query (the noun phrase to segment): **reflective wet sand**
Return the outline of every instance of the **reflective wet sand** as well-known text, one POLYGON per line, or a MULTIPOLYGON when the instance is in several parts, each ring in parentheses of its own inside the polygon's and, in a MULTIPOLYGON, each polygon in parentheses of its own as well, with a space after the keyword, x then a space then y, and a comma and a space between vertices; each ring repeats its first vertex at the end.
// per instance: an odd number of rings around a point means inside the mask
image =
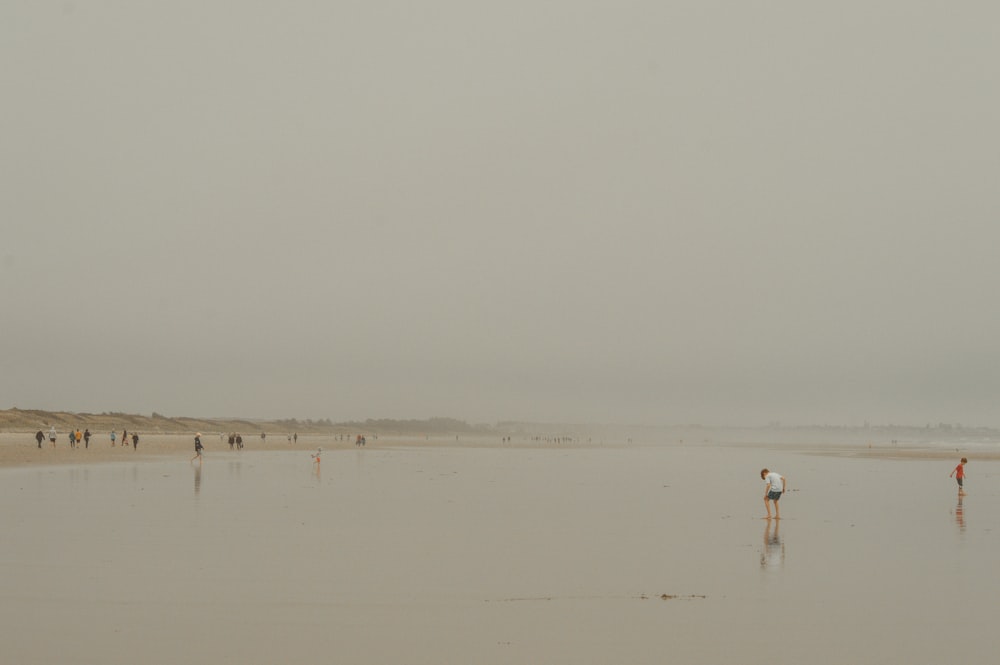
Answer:
POLYGON ((783 663, 928 663, 992 658, 992 612, 1000 585, 993 563, 1000 544, 998 488, 1000 462, 971 460, 964 501, 959 504, 948 461, 834 457, 740 447, 640 446, 607 448, 374 447, 325 451, 318 474, 308 451, 214 453, 201 466, 188 463, 189 455, 91 465, 1 469, 0 500, 5 535, 0 546, 0 625, 6 626, 0 661, 12 663, 577 663, 772 663, 778 653, 783 663), (777 470, 790 480, 780 523, 763 521, 761 466, 777 470))

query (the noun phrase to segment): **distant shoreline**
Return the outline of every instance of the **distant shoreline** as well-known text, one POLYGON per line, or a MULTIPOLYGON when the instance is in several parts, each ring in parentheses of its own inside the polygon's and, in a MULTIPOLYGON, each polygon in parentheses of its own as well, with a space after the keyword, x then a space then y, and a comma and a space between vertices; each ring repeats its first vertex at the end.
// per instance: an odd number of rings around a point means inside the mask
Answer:
POLYGON ((430 436, 457 435, 503 436, 510 435, 558 436, 600 439, 621 438, 656 441, 708 441, 742 443, 756 441, 773 441, 789 443, 853 443, 864 446, 895 443, 905 445, 927 442, 994 442, 1000 445, 1000 429, 944 423, 933 425, 783 425, 779 423, 764 425, 709 425, 697 424, 647 425, 616 423, 578 423, 504 420, 491 424, 473 424, 451 417, 435 417, 423 419, 393 419, 387 418, 334 422, 329 419, 314 420, 285 419, 169 417, 154 412, 150 416, 120 412, 87 413, 11 408, 0 411, 0 432, 34 432, 54 425, 57 430, 77 427, 103 431, 133 429, 149 433, 193 433, 199 431, 282 434, 295 432, 322 435, 369 433, 430 436))
MULTIPOLYGON (((355 449, 360 451, 394 448, 501 448, 513 451, 533 449, 566 450, 594 448, 627 450, 662 446, 679 449, 716 448, 749 449, 762 451, 761 459, 785 454, 893 460, 903 461, 956 459, 965 456, 973 460, 1000 460, 1000 446, 951 447, 918 445, 858 445, 849 443, 829 444, 772 442, 649 442, 635 443, 624 440, 604 441, 582 440, 568 441, 525 436, 511 438, 475 435, 452 435, 394 434, 368 438, 366 446, 359 449, 355 444, 355 437, 347 434, 300 433, 296 441, 283 434, 269 434, 262 440, 257 432, 244 435, 245 448, 242 452, 230 449, 226 437, 206 430, 201 436, 205 449, 204 464, 210 464, 257 451, 297 451, 306 456, 320 446, 326 452, 355 449)), ((185 462, 194 455, 193 433, 141 433, 138 449, 121 445, 121 431, 117 430, 116 445, 111 446, 110 431, 93 432, 89 448, 70 448, 67 428, 58 433, 54 448, 46 436, 39 449, 32 432, 0 432, 0 468, 66 466, 172 459, 185 462)))
MULTIPOLYGON (((189 459, 194 455, 194 434, 178 433, 144 433, 140 431, 138 448, 121 444, 121 430, 117 431, 115 445, 111 444, 110 431, 94 432, 88 448, 81 442, 77 448, 70 448, 67 429, 58 433, 54 447, 46 435, 39 449, 32 432, 0 432, 0 468, 12 467, 92 464, 141 461, 166 458, 189 459)), ((243 435, 245 449, 241 451, 230 449, 227 436, 220 437, 220 432, 201 432, 206 463, 222 460, 255 451, 298 451, 307 456, 321 446, 326 451, 356 449, 355 437, 347 435, 299 434, 297 440, 286 435, 269 434, 262 440, 258 432, 243 435)), ((365 449, 407 446, 500 446, 500 442, 492 438, 470 437, 456 441, 453 437, 391 436, 367 439, 365 449)))

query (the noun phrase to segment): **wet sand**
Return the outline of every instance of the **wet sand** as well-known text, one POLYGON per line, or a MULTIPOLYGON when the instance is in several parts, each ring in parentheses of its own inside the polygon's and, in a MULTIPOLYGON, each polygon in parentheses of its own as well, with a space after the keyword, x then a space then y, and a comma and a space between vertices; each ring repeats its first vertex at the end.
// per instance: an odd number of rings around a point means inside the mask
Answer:
MULTIPOLYGON (((578 440, 559 443, 527 437, 516 437, 505 445, 499 436, 462 436, 384 435, 369 438, 368 447, 416 447, 548 449, 607 448, 677 447, 694 449, 724 447, 734 449, 802 453, 811 455, 884 459, 922 459, 951 460, 966 456, 981 460, 1000 460, 1000 442, 979 442, 859 445, 855 443, 814 443, 776 442, 720 443, 707 440, 696 442, 632 442, 628 440, 578 440)), ((55 447, 45 438, 39 450, 33 432, 0 432, 0 467, 59 465, 77 465, 183 457, 184 453, 194 455, 193 434, 160 433, 152 434, 141 433, 138 449, 121 445, 121 430, 117 430, 117 443, 112 447, 108 431, 94 434, 89 447, 70 448, 66 431, 59 431, 55 447)), ((319 446, 331 451, 356 449, 353 436, 340 439, 332 435, 303 434, 295 441, 289 442, 286 435, 269 435, 263 440, 252 434, 244 437, 245 451, 314 451, 319 446)), ((202 437, 206 456, 231 454, 227 440, 220 440, 218 432, 206 432, 202 437)))
POLYGON ((353 663, 769 663, 773 662, 842 663, 926 663, 950 660, 958 648, 964 661, 992 658, 992 610, 1000 585, 993 571, 1000 538, 1000 462, 969 454, 967 495, 960 504, 948 474, 957 459, 931 459, 943 449, 905 459, 867 457, 862 450, 839 448, 823 455, 789 446, 512 446, 379 441, 359 450, 351 443, 326 451, 318 474, 309 455, 312 441, 291 450, 231 452, 209 436, 204 464, 191 464, 188 437, 169 437, 132 457, 118 448, 108 463, 41 461, 0 469, 0 504, 6 532, 0 548, 0 622, 8 628, 0 652, 4 663, 312 663, 322 659, 353 663), (778 470, 790 480, 780 523, 763 520, 761 466, 778 470))
MULTIPOLYGON (((141 432, 138 447, 121 445, 122 430, 116 432, 116 443, 112 446, 109 431, 93 434, 88 448, 82 443, 76 448, 70 448, 67 431, 58 431, 55 447, 46 436, 40 449, 32 432, 0 432, 0 467, 51 465, 75 465, 182 457, 186 452, 189 457, 194 454, 194 434, 148 434, 141 432)), ((262 451, 314 450, 318 446, 347 449, 354 448, 353 441, 338 441, 330 436, 300 435, 297 441, 289 443, 286 435, 269 435, 262 441, 257 433, 244 436, 245 451, 262 451)), ((230 453, 228 438, 221 440, 218 432, 206 432, 201 436, 206 455, 230 453)))

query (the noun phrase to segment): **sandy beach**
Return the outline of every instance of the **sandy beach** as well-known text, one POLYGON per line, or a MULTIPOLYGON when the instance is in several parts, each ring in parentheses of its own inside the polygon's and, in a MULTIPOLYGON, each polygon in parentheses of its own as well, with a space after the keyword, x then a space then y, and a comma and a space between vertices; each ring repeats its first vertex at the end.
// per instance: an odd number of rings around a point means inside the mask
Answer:
POLYGON ((0 5, 0 69, 4 95, 0 373, 0 665, 936 665, 997 659, 996 611, 1000 590, 1000 420, 998 412, 1000 312, 983 297, 1000 281, 997 211, 1000 3, 610 2, 104 2, 11 0, 0 5), (71 446, 69 432, 88 428, 92 439, 71 446))
MULTIPOLYGON (((85 464, 178 458, 193 454, 193 433, 141 433, 138 448, 121 445, 121 430, 117 430, 115 446, 111 444, 110 432, 94 433, 88 447, 70 448, 66 431, 58 431, 55 447, 48 441, 48 429, 40 449, 31 431, 0 432, 0 467, 85 464)), ((970 454, 979 460, 1000 460, 1000 445, 985 443, 888 444, 864 445, 853 442, 840 443, 754 442, 737 443, 704 440, 683 445, 688 448, 723 446, 738 449, 748 448, 794 452, 811 455, 884 459, 935 459, 948 460, 970 454)), ((402 446, 407 447, 503 447, 523 449, 553 448, 557 449, 681 445, 676 442, 665 444, 660 441, 633 441, 625 439, 554 441, 522 436, 505 443, 502 436, 425 436, 420 434, 375 436, 368 434, 368 447, 402 446)), ((291 442, 286 434, 269 434, 262 440, 257 433, 244 436, 245 451, 312 451, 319 446, 327 450, 355 449, 355 435, 301 434, 291 442)), ((203 432, 201 437, 206 454, 231 452, 225 436, 221 438, 219 432, 203 432)))
MULTIPOLYGON (((112 446, 109 431, 93 435, 89 445, 70 448, 67 431, 59 431, 54 447, 46 437, 39 448, 32 432, 0 432, 0 467, 51 465, 80 465, 113 462, 132 462, 165 458, 183 458, 186 453, 190 458, 194 453, 194 434, 150 434, 140 433, 139 445, 135 449, 130 442, 127 447, 121 444, 122 429, 116 431, 116 443, 112 446)), ((257 434, 244 436, 244 450, 265 451, 312 450, 320 446, 327 448, 354 448, 353 440, 341 439, 327 435, 299 435, 297 442, 289 442, 286 435, 270 435, 263 439, 257 434)), ((207 454, 231 452, 226 438, 221 440, 218 432, 203 432, 201 438, 207 454)))
POLYGON ((360 450, 351 442, 275 440, 239 453, 207 434, 205 462, 191 464, 192 442, 181 434, 143 437, 138 452, 92 443, 90 451, 46 450, 5 433, 0 488, 5 537, 0 548, 0 621, 9 628, 0 658, 16 663, 311 663, 323 658, 352 663, 663 663, 772 663, 775 649, 787 660, 814 663, 929 663, 948 659, 958 643, 964 658, 984 660, 992 656, 991 617, 998 586, 993 570, 1000 534, 992 526, 1000 516, 1000 462, 970 454, 968 496, 958 501, 948 451, 911 451, 906 460, 848 447, 824 452, 784 446, 642 445, 568 446, 379 438, 360 450), (758 471, 765 464, 790 478, 780 522, 764 520, 758 471), (324 447, 320 469, 309 456, 318 443, 324 447))

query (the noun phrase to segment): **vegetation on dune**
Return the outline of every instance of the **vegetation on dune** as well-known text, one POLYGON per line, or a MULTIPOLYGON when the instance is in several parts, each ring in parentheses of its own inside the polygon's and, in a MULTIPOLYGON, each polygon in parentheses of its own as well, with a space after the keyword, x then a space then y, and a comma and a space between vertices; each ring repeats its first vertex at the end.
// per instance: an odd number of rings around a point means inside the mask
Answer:
POLYGON ((462 421, 449 418, 432 418, 425 420, 408 420, 374 419, 336 423, 327 418, 318 420, 306 419, 256 420, 250 419, 170 417, 154 412, 149 416, 119 412, 81 413, 11 408, 7 410, 0 410, 0 431, 26 431, 54 427, 58 430, 70 428, 88 428, 94 431, 126 429, 161 433, 202 431, 255 433, 260 431, 282 433, 292 432, 305 433, 351 433, 360 432, 441 434, 464 433, 482 433, 490 431, 489 426, 472 426, 462 421))

